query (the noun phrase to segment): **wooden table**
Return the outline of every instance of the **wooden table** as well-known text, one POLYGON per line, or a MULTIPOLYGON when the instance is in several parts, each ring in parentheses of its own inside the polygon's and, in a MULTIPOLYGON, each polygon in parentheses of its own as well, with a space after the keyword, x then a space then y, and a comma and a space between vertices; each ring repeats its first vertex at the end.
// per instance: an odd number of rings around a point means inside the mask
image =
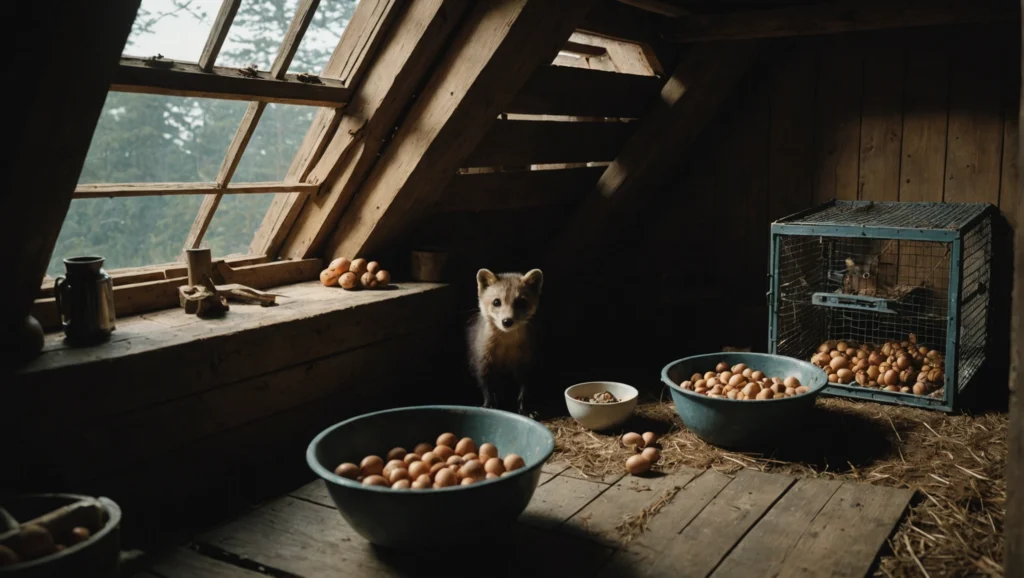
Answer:
POLYGON ((913 491, 831 480, 792 477, 744 469, 731 476, 713 471, 684 470, 670 475, 646 478, 614 476, 601 480, 586 480, 561 464, 545 464, 541 483, 512 535, 503 543, 479 545, 453 544, 441 561, 427 561, 377 549, 351 530, 335 510, 322 481, 313 482, 220 527, 197 536, 192 544, 161 555, 139 578, 209 578, 415 576, 479 576, 640 577, 865 576, 910 500, 913 491), (624 546, 616 527, 627 515, 635 515, 669 495, 674 495, 648 522, 647 530, 624 546))

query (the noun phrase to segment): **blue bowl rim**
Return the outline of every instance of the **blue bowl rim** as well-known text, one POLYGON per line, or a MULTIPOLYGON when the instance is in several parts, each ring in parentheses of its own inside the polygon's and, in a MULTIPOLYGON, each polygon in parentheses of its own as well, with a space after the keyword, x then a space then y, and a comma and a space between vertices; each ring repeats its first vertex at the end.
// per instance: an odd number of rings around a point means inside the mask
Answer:
POLYGON ((428 405, 424 406, 409 406, 382 410, 359 415, 345 420, 328 427, 315 436, 307 447, 306 456, 308 466, 321 478, 328 482, 347 487, 371 492, 386 493, 390 495, 430 495, 439 492, 472 490, 491 483, 510 480, 515 477, 523 475, 545 463, 553 453, 555 442, 554 436, 546 426, 525 416, 501 410, 471 406, 443 405, 428 405), (543 458, 533 465, 527 465, 515 471, 511 475, 478 482, 468 486, 457 485, 444 488, 431 488, 429 492, 411 490, 407 492, 396 491, 388 487, 370 486, 339 476, 322 465, 316 457, 316 449, 321 441, 333 431, 357 421, 381 415, 407 411, 423 411, 421 410, 474 411, 497 414, 503 414, 543 430, 546 435, 547 442, 543 458))
MULTIPOLYGON (((807 366, 823 373, 824 371, 812 363, 791 357, 774 354, 746 352, 720 352, 691 356, 675 360, 664 366, 661 373, 662 381, 673 390, 696 399, 704 400, 711 403, 730 403, 747 404, 750 400, 735 400, 727 398, 713 398, 684 389, 669 379, 668 372, 671 367, 680 363, 717 357, 726 357, 731 355, 754 356, 765 358, 781 358, 807 366)), ((814 398, 828 385, 827 378, 823 383, 801 395, 769 400, 758 400, 758 403, 779 403, 796 402, 801 399, 814 398)))
POLYGON ((602 380, 591 380, 574 384, 566 388, 563 393, 566 399, 571 399, 575 402, 587 405, 598 406, 614 406, 636 402, 639 398, 639 390, 635 387, 625 383, 602 380), (587 385, 593 383, 606 383, 624 386, 633 390, 633 395, 631 398, 611 403, 598 403, 582 401, 571 397, 568 392, 575 387, 582 385, 587 385))

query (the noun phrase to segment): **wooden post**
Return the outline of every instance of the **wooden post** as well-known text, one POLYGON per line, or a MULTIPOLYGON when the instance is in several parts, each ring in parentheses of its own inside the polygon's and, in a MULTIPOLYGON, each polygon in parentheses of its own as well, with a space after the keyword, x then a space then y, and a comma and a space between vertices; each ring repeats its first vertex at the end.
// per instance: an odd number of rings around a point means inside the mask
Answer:
POLYGON ((207 248, 189 248, 185 253, 188 276, 188 284, 192 286, 197 286, 204 285, 207 278, 212 276, 213 270, 211 249, 207 248))
POLYGON ((15 145, 5 163, 6 188, 0 195, 0 258, 6 273, 5 296, 0 307, 0 349, 13 328, 22 326, 35 298, 62 225, 115 69, 141 0, 98 2, 86 0, 67 0, 56 10, 47 2, 15 2, 3 26, 12 39, 13 52, 7 55, 11 62, 32 62, 32 73, 20 75, 18 90, 11 92, 11 110, 19 111, 6 120, 4 137, 15 145))
MULTIPOLYGON (((1024 202, 1017 202, 1015 229, 1014 287, 1011 319, 1010 413, 1009 434, 1009 450, 1007 458, 1007 512, 1005 520, 1005 576, 1024 576, 1024 369, 1022 365, 1024 361, 1024 276, 1024 202)), ((1018 113, 1020 119, 1024 121, 1024 90, 1022 90, 1018 113)), ((1017 194, 1024 198, 1024 178, 1018 185, 1017 194)), ((1019 131, 1018 140, 1024 145, 1024 134, 1019 131)), ((1019 167, 1022 157, 1020 151, 1024 151, 1024 147, 1020 146, 1018 154, 1019 167)), ((1020 25, 1024 33, 1024 18, 1020 25)), ((1024 64, 1021 73, 1024 78, 1024 64)))

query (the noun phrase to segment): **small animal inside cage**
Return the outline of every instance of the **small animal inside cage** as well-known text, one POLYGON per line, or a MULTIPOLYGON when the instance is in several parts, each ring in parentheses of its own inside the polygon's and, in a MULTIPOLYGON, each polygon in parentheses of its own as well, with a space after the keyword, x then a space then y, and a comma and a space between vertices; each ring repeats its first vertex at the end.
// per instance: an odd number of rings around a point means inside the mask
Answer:
POLYGON ((887 203, 836 201, 772 224, 772 288, 770 296, 770 352, 813 361, 827 371, 831 384, 825 393, 952 410, 956 394, 968 384, 986 358, 989 297, 986 289, 991 277, 991 221, 994 207, 983 203, 887 203))

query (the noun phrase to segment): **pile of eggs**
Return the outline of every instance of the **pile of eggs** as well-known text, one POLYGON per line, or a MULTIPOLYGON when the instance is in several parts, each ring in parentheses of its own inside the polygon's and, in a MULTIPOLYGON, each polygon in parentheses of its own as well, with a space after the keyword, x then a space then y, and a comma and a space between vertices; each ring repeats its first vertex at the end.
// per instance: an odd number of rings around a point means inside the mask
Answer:
POLYGON ((320 281, 325 286, 340 286, 344 289, 348 290, 369 289, 387 286, 391 280, 391 276, 389 272, 383 269, 377 261, 368 261, 362 258, 352 260, 342 257, 333 260, 320 274, 320 281))
POLYGON ((944 370, 944 356, 936 350, 918 344, 914 334, 910 334, 908 340, 903 342, 889 341, 879 347, 872 343, 857 344, 851 341, 827 341, 819 346, 818 350, 811 358, 811 362, 825 370, 831 383, 854 385, 894 392, 928 395, 941 398, 943 394, 944 370))
POLYGON ((473 439, 466 437, 459 439, 454 433, 446 432, 438 437, 435 444, 424 442, 415 446, 412 453, 398 446, 387 452, 386 460, 376 455, 365 456, 359 465, 347 462, 338 465, 333 472, 339 476, 360 482, 364 485, 382 486, 397 490, 441 488, 459 485, 469 485, 481 481, 501 477, 526 466, 523 457, 510 452, 503 458, 499 457, 498 449, 493 444, 483 443, 478 449, 473 439))
POLYGON ((88 540, 94 532, 85 526, 76 526, 67 531, 65 535, 53 535, 47 528, 40 524, 27 523, 21 526, 15 531, 11 531, 9 536, 5 534, 4 543, 0 544, 0 567, 11 565, 44 557, 63 550, 72 545, 88 540))
POLYGON ((681 383, 680 387, 696 393, 715 398, 726 398, 734 400, 767 400, 783 398, 808 393, 808 388, 800 383, 799 379, 793 376, 783 378, 766 376, 762 371, 755 370, 742 363, 731 366, 725 362, 719 362, 714 371, 709 371, 703 374, 694 373, 690 379, 681 383))
POLYGON ((623 435, 621 439, 624 446, 633 448, 636 454, 627 459, 625 465, 627 471, 632 475, 639 475, 647 472, 655 464, 660 460, 660 452, 654 445, 658 439, 656 434, 652 432, 646 432, 642 435, 632 432, 623 435))

